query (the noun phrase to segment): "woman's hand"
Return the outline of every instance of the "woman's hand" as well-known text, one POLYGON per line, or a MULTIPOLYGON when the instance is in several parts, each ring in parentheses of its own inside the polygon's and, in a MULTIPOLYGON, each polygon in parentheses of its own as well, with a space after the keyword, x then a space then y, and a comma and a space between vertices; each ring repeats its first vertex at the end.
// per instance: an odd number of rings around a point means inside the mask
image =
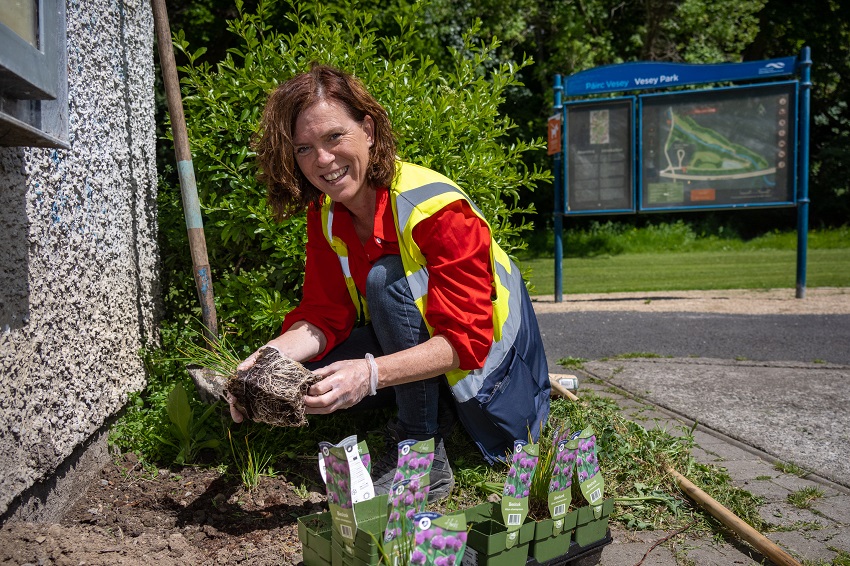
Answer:
POLYGON ((314 371, 315 374, 323 377, 322 381, 312 385, 304 399, 307 414, 326 414, 355 405, 371 393, 371 366, 369 360, 361 359, 359 360, 344 360, 336 362, 314 371))
POLYGON ((226 395, 226 399, 229 405, 230 413, 232 420, 237 424, 242 422, 246 417, 237 407, 237 403, 235 398, 231 393, 227 392, 226 395))
MULTIPOLYGON (((243 372, 249 370, 255 364, 260 352, 266 348, 271 348, 281 353, 279 348, 270 342, 262 346, 240 363, 237 367, 237 372, 243 372)), ((226 399, 229 405, 230 413, 231 417, 235 423, 241 423, 247 416, 238 408, 235 397, 228 392, 226 395, 226 399)))

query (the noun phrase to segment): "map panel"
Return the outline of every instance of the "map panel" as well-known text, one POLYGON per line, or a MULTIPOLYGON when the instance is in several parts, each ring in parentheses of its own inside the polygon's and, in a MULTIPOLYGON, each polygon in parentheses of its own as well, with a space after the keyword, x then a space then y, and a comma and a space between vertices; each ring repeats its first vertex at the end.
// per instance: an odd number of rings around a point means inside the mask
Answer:
POLYGON ((634 212, 633 193, 633 98, 624 100, 574 104, 567 107, 568 156, 566 194, 567 213, 625 211, 634 212))
POLYGON ((704 91, 642 97, 642 167, 641 210, 689 207, 731 207, 758 204, 794 204, 794 185, 796 105, 794 83, 723 90, 704 91))

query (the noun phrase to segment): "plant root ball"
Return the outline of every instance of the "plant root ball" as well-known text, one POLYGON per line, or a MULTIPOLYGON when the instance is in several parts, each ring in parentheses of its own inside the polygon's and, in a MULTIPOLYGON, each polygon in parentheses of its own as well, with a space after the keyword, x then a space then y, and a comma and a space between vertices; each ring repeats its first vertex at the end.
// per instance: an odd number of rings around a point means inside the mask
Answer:
POLYGON ((227 389, 235 398, 237 403, 251 420, 277 426, 303 426, 307 424, 303 399, 309 387, 322 379, 299 363, 281 355, 278 351, 272 348, 262 348, 254 365, 246 371, 238 371, 237 376, 228 383, 227 389))

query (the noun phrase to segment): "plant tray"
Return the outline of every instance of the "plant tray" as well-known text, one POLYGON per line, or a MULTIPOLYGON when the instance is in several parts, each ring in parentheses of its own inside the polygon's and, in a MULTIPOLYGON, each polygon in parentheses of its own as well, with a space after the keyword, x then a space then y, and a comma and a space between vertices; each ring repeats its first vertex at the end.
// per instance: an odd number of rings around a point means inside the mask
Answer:
POLYGON ((364 565, 374 566, 381 560, 377 542, 382 539, 387 520, 387 506, 388 496, 384 494, 367 501, 355 504, 355 513, 358 518, 358 529, 355 535, 354 544, 346 542, 333 527, 330 512, 324 512, 298 518, 298 534, 301 542, 305 566, 324 566, 330 564, 335 566, 364 565))
POLYGON ((573 542, 569 545, 569 551, 563 555, 541 563, 530 556, 527 561, 525 566, 590 566, 599 562, 603 548, 613 541, 609 530, 602 539, 583 547, 573 542))
POLYGON ((612 498, 607 498, 601 505, 594 507, 588 506, 579 508, 575 531, 573 541, 581 547, 587 546, 605 537, 608 530, 609 517, 614 508, 614 502, 612 498))
POLYGON ((502 523, 501 508, 498 503, 484 503, 463 511, 470 526, 468 533, 467 546, 464 557, 464 564, 483 566, 514 566, 524 563, 528 555, 529 544, 534 536, 535 521, 527 520, 516 533, 517 540, 509 547, 508 537, 514 533, 507 533, 507 527, 502 523))
POLYGON ((332 525, 329 511, 315 514, 298 517, 298 535, 302 545, 302 551, 305 566, 324 566, 331 563, 331 539, 332 525))
POLYGON ((555 532, 554 528, 555 520, 547 519, 536 522, 534 537, 530 544, 529 555, 539 562, 545 562, 568 553, 572 540, 573 532, 578 516, 578 510, 573 510, 563 518, 563 529, 555 532))

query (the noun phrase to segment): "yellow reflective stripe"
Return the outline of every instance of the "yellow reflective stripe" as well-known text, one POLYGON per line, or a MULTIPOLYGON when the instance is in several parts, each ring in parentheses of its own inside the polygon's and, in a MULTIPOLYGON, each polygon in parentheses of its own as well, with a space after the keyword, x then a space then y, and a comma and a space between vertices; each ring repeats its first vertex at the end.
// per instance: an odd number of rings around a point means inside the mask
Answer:
POLYGON ((330 246, 337 254, 344 277, 346 286, 356 312, 356 316, 358 320, 367 321, 370 319, 368 307, 357 289, 351 273, 348 257, 348 249, 345 243, 340 238, 333 235, 332 231, 334 211, 333 201, 326 198, 322 206, 321 212, 323 233, 330 246))
POLYGON ((338 255, 339 259, 342 269, 343 273, 347 280, 352 279, 349 262, 348 258, 341 255, 338 255))

